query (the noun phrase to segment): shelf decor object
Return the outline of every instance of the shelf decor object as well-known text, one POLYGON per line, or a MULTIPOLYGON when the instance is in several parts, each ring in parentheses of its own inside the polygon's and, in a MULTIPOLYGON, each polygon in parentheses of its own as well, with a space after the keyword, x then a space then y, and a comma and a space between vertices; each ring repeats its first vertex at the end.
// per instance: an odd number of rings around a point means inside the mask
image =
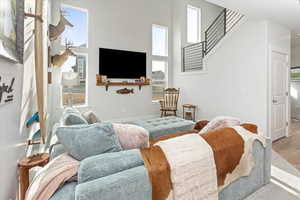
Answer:
POLYGON ((96 77, 96 85, 99 86, 103 86, 107 89, 105 90, 108 91, 108 88, 112 86, 138 86, 140 91, 143 85, 144 86, 149 86, 150 84, 150 79, 147 79, 144 81, 139 82, 135 81, 131 82, 127 81, 114 82, 110 81, 103 81, 102 77, 104 76, 102 75, 97 74, 96 77))
POLYGON ((195 121, 195 114, 196 106, 191 104, 184 104, 183 107, 183 118, 187 120, 190 120, 195 121))

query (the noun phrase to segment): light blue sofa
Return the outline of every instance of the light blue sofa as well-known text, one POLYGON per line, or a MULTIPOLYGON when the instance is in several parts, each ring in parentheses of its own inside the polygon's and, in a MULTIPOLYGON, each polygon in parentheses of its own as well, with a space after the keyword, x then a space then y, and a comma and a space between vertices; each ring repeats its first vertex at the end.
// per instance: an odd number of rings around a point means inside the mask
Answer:
MULTIPOLYGON (((147 171, 145 167, 139 149, 111 153, 107 153, 89 157, 81 161, 77 179, 72 182, 68 182, 61 187, 51 198, 51 200, 139 200, 152 200, 152 191, 147 171)), ((253 150, 255 161, 255 166, 249 177, 242 177, 228 186, 219 193, 219 200, 241 200, 243 199, 270 181, 271 163, 271 142, 269 139, 265 149, 260 142, 255 140, 253 150)), ((141 121, 134 123, 148 129, 153 138, 176 132, 192 130, 194 124, 189 125, 180 119, 172 118, 165 118, 145 121, 141 121), (175 122, 173 124, 177 124, 183 123, 181 128, 177 127, 173 129, 167 125, 171 121, 175 122)), ((55 157, 65 151, 61 144, 55 144, 52 149, 51 157, 55 157)))
MULTIPOLYGON (((51 200, 106 200, 152 200, 151 192, 151 186, 148 177, 146 168, 144 166, 139 150, 131 150, 121 152, 104 154, 96 156, 90 157, 82 161, 78 174, 78 182, 71 182, 66 184, 54 194, 51 200)), ((264 148, 260 142, 256 141, 254 143, 254 147, 255 167, 252 171, 250 176, 241 178, 231 184, 219 193, 219 200, 241 200, 243 199, 270 181, 271 153, 271 141, 268 140, 267 148, 264 148)))

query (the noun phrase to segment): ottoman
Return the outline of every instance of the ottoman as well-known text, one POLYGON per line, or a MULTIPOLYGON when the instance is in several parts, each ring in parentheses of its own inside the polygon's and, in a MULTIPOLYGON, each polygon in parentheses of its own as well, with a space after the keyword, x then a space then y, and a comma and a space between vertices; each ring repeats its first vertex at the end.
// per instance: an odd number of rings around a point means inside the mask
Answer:
POLYGON ((148 120, 140 121, 133 122, 132 124, 143 127, 144 128, 149 131, 150 136, 150 140, 151 139, 166 135, 173 133, 189 131, 194 129, 194 127, 195 123, 191 121, 185 120, 181 118, 173 117, 167 117, 163 118, 160 118, 148 120))

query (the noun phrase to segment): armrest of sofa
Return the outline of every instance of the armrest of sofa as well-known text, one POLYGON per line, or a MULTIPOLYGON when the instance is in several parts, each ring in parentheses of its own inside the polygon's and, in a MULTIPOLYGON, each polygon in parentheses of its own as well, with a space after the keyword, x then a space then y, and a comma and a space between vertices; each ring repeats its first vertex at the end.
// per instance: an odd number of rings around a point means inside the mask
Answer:
POLYGON ((115 199, 122 200, 152 200, 152 190, 148 176, 146 168, 143 166, 138 166, 140 167, 133 168, 101 178, 88 182, 77 185, 75 192, 75 200, 117 200, 115 199))
POLYGON ((129 169, 140 166, 144 164, 139 149, 134 149, 132 150, 102 154, 95 156, 90 157, 81 161, 80 167, 78 173, 78 182, 79 184, 87 182, 104 177, 123 171, 129 169))

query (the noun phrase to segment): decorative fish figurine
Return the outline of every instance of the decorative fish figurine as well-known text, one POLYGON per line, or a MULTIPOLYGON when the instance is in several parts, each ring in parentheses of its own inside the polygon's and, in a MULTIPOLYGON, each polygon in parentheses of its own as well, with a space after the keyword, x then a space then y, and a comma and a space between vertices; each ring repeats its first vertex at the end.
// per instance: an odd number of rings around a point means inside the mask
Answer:
POLYGON ((134 89, 122 88, 124 89, 122 89, 115 91, 119 94, 130 94, 130 93, 134 94, 134 89))

